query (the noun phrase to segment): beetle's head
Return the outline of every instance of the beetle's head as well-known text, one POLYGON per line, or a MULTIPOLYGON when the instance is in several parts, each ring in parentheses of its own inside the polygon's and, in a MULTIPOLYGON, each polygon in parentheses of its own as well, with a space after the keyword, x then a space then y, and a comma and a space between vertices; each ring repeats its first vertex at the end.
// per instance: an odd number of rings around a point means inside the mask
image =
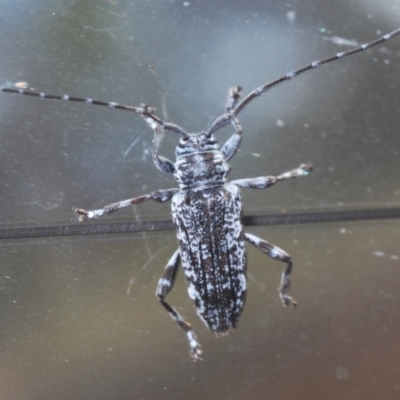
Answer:
POLYGON ((182 137, 179 142, 178 146, 176 148, 176 157, 189 154, 196 153, 211 151, 218 149, 218 144, 214 137, 211 133, 205 132, 202 132, 194 134, 188 134, 182 137))

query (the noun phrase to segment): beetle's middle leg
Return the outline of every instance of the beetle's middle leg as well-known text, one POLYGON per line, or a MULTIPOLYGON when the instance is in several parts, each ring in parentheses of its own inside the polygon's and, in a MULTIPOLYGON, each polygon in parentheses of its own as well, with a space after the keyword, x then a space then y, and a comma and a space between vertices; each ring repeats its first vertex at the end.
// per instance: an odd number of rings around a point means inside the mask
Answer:
POLYGON ((87 211, 87 210, 75 208, 74 212, 78 217, 80 222, 90 219, 94 219, 113 212, 118 210, 122 208, 134 205, 139 204, 145 201, 152 200, 158 202, 165 202, 171 199, 180 189, 174 188, 168 189, 160 190, 144 195, 130 199, 125 200, 105 206, 100 209, 87 211))
POLYGON ((264 253, 275 260, 281 261, 286 263, 286 267, 282 274, 281 279, 280 285, 278 288, 279 295, 283 306, 297 307, 297 302, 288 294, 290 286, 290 277, 292 270, 292 263, 290 255, 278 247, 269 243, 266 241, 258 237, 251 234, 245 233, 244 235, 245 239, 255 246, 264 253))
POLYGON ((313 167, 311 164, 301 164, 299 167, 281 174, 277 176, 266 176, 235 180, 228 183, 232 184, 245 188, 262 189, 267 188, 279 182, 287 179, 299 177, 308 175, 312 171, 313 167))
POLYGON ((202 352, 200 344, 199 344, 190 324, 183 320, 180 314, 164 300, 172 288, 174 283, 180 259, 180 251, 179 249, 173 254, 166 267, 163 275, 160 279, 157 287, 156 294, 160 302, 168 312, 172 318, 181 328, 186 334, 188 339, 192 358, 195 361, 200 361, 202 352))

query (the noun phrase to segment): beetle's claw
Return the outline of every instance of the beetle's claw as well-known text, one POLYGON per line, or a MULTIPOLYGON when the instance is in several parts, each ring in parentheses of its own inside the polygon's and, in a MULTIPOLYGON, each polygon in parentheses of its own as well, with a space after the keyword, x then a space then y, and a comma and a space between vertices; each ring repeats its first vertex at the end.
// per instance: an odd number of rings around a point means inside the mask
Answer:
POLYGON ((79 222, 82 222, 88 220, 88 214, 89 214, 86 210, 82 209, 74 208, 73 211, 78 217, 79 222))

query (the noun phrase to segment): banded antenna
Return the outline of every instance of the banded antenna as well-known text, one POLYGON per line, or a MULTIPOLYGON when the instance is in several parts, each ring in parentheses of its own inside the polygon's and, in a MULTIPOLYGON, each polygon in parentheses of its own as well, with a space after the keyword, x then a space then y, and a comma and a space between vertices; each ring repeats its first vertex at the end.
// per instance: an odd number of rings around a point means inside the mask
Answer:
MULTIPOLYGON (((270 89, 282 83, 290 80, 308 71, 313 70, 321 66, 363 51, 387 41, 400 34, 400 28, 389 33, 384 35, 373 41, 366 43, 347 51, 337 53, 330 57, 315 61, 294 71, 288 73, 276 79, 257 88, 251 92, 233 109, 228 111, 229 116, 220 121, 218 129, 233 121, 231 120, 236 116, 253 100, 270 89)), ((1 87, 0 90, 6 93, 19 94, 53 100, 61 100, 74 102, 78 102, 134 112, 143 116, 149 118, 167 130, 184 137, 189 135, 175 124, 166 124, 158 117, 153 114, 153 109, 146 105, 142 105, 138 107, 112 102, 108 102, 96 100, 89 98, 83 98, 66 95, 55 95, 23 89, 15 89, 7 87, 1 87)), ((148 124, 151 121, 147 120, 148 124)))

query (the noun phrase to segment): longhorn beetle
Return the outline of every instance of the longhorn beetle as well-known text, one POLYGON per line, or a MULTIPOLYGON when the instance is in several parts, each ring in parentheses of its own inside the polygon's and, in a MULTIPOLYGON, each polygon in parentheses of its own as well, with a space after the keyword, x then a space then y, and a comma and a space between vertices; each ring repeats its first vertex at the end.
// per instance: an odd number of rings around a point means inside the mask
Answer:
POLYGON ((239 188, 264 189, 286 179, 307 175, 312 169, 312 164, 302 164, 297 168, 276 176, 264 176, 227 182, 226 177, 230 169, 227 162, 237 151, 242 137, 242 128, 237 116, 250 102, 268 90, 303 73, 382 43, 400 34, 400 28, 375 40, 348 51, 314 62, 255 89, 238 103, 242 88, 238 85, 229 89, 226 105, 226 113, 216 119, 207 130, 197 133, 188 133, 175 124, 164 122, 154 114, 154 109, 146 105, 136 107, 110 102, 97 101, 93 99, 51 95, 22 89, 0 88, 4 92, 28 95, 42 98, 80 102, 130 111, 141 115, 154 133, 152 156, 155 165, 162 172, 173 174, 180 187, 160 190, 141 196, 111 204, 96 210, 73 209, 81 221, 97 218, 125 207, 151 200, 158 202, 172 201, 172 216, 176 229, 179 246, 170 259, 157 286, 156 295, 171 317, 186 333, 193 361, 201 360, 201 347, 191 327, 165 299, 173 286, 179 262, 183 265, 189 296, 194 302, 198 314, 211 331, 217 334, 226 334, 236 327, 245 302, 246 292, 246 259, 244 241, 248 241, 270 257, 286 264, 278 290, 283 306, 295 307, 297 303, 289 294, 290 279, 292 264, 290 256, 283 250, 251 234, 244 232, 241 222, 242 204, 239 188), (180 136, 175 163, 159 155, 158 151, 164 131, 180 136), (233 126, 234 132, 220 150, 213 134, 228 124, 233 126))

